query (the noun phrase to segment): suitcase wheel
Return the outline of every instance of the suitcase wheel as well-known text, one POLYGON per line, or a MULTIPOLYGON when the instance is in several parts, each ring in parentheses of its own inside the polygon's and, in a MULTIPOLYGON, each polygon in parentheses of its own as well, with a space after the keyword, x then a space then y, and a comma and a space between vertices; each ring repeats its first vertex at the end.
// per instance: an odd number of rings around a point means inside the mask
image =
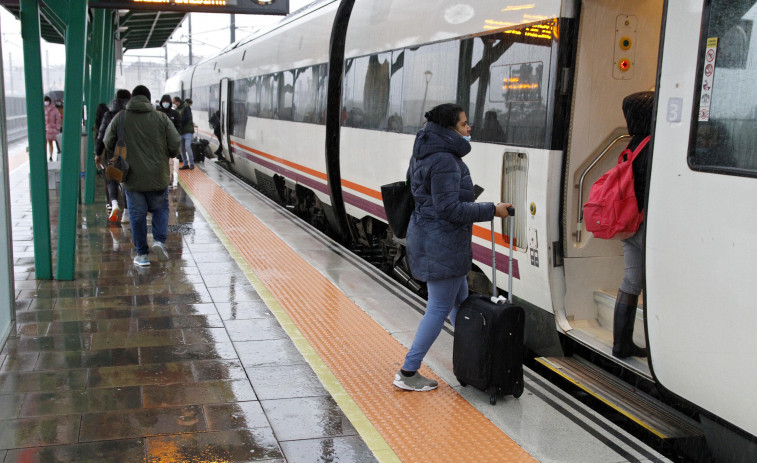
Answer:
POLYGON ((497 401, 497 397, 496 394, 491 394, 489 398, 489 401, 491 405, 496 405, 497 401))
POLYGON ((467 383, 459 378, 457 378, 457 379, 459 383, 462 387, 466 387, 467 385, 467 383))
POLYGON ((524 385, 522 381, 518 381, 515 385, 513 392, 513 397, 518 398, 521 396, 524 390, 524 385))

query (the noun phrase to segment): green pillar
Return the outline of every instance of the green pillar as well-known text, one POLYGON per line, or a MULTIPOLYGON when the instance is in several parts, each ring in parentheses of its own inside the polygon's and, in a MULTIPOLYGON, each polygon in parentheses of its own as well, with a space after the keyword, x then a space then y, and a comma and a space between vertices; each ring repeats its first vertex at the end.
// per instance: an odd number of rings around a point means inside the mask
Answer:
POLYGON ((113 47, 113 12, 110 10, 103 10, 105 14, 103 26, 103 33, 101 47, 101 58, 99 72, 100 101, 109 104, 113 97, 110 87, 109 79, 110 71, 110 51, 113 47))
POLYGON ((102 76, 103 46, 105 19, 105 9, 95 9, 92 28, 89 54, 91 58, 91 65, 88 71, 89 81, 87 96, 87 146, 87 166, 85 178, 85 185, 84 204, 90 204, 94 202, 96 187, 96 169, 93 156, 97 131, 100 127, 94 127, 97 105, 106 100, 101 99, 102 76))
POLYGON ((52 266, 49 209, 47 158, 46 154, 41 55, 39 9, 38 0, 20 0, 20 16, 24 58, 28 135, 30 174, 30 184, 34 241, 35 273, 36 279, 52 279, 52 266))
POLYGON ((63 117, 63 136, 58 235, 58 258, 56 264, 56 278, 60 280, 73 280, 75 276, 75 258, 78 221, 78 201, 80 189, 80 171, 81 125, 86 48, 87 12, 87 0, 69 0, 68 17, 65 39, 66 49, 66 62, 64 91, 66 100, 63 117))

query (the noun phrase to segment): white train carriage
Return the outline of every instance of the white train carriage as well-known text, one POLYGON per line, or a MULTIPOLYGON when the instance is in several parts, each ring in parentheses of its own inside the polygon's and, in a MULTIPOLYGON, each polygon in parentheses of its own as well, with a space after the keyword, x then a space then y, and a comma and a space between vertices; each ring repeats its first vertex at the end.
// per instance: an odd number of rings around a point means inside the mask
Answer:
MULTIPOLYGON (((415 133, 423 124, 423 112, 440 103, 454 101, 465 107, 473 129, 472 152, 465 158, 475 182, 485 189, 479 201, 510 201, 517 207, 515 236, 506 236, 503 222, 497 225, 495 239, 505 281, 507 246, 515 246, 514 294, 528 309, 527 344, 538 355, 560 355, 560 335, 656 383, 661 390, 698 407, 711 449, 717 450, 720 435, 729 437, 727 455, 754 456, 757 425, 756 313, 749 303, 750 257, 757 254, 751 232, 757 228, 757 220, 743 201, 757 193, 755 50, 752 28, 757 9, 755 0, 693 2, 685 0, 584 1, 413 1, 321 0, 169 80, 167 91, 193 97, 195 118, 203 136, 216 142, 207 120, 218 110, 222 121, 221 143, 230 168, 334 237, 382 250, 383 264, 422 293, 422 284, 411 279, 403 260, 403 242, 394 238, 386 225, 379 186, 405 177, 415 133), (581 207, 592 183, 614 163, 628 139, 620 103, 627 94, 654 88, 657 99, 646 213, 644 304, 639 306, 634 340, 650 349, 650 359, 616 359, 611 356, 612 308, 624 267, 620 241, 596 239, 583 228, 581 207)), ((470 286, 484 293, 489 283, 489 224, 474 226, 474 268, 470 286)))

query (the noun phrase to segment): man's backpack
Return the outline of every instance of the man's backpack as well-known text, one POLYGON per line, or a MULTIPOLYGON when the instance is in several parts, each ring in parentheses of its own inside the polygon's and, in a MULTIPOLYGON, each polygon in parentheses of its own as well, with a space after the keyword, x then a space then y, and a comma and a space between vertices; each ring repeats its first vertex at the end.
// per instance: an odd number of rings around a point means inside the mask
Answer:
POLYGON ((634 180, 632 164, 634 160, 649 142, 651 136, 647 136, 633 151, 627 148, 619 156, 617 165, 597 180, 591 188, 588 200, 583 206, 585 227, 587 231, 592 232, 595 237, 605 239, 625 239, 637 232, 643 219, 643 211, 639 211, 634 186, 634 180))

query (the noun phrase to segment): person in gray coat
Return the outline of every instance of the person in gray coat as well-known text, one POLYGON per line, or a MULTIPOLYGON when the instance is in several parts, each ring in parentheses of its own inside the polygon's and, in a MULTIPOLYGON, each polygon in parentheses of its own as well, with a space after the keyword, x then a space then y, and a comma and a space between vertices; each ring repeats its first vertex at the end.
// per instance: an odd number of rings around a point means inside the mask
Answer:
POLYGON ((468 296, 467 273, 472 269, 472 223, 492 220, 494 216, 507 218, 509 203, 475 202, 474 185, 468 168, 462 158, 471 151, 470 130, 465 112, 461 106, 447 103, 437 106, 425 114, 428 123, 417 133, 408 173, 415 206, 407 231, 407 252, 412 276, 419 280, 427 282, 428 294, 427 309, 420 323, 413 342, 402 367, 396 374, 393 384, 402 389, 414 391, 427 391, 437 388, 437 382, 421 375, 418 370, 424 357, 439 334, 446 318, 450 318, 453 323, 457 308, 468 296))

